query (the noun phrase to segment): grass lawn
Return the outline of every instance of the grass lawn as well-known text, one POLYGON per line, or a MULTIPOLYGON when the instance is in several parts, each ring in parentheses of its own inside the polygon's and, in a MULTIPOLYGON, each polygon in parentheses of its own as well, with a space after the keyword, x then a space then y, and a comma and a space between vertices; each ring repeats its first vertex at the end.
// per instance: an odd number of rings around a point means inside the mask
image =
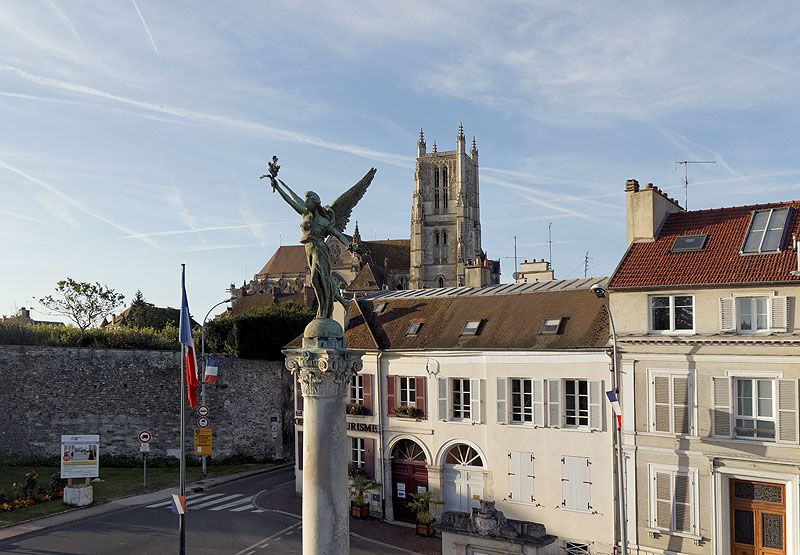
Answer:
MULTIPOLYGON (((134 468, 106 468, 100 467, 100 477, 104 482, 93 484, 94 504, 102 503, 118 498, 179 485, 179 467, 147 468, 147 487, 143 486, 142 477, 142 467, 134 468)), ((46 516, 70 509, 60 499, 8 512, 0 512, 0 527, 46 516)), ((11 491, 13 482, 22 482, 27 472, 34 470, 38 473, 40 485, 49 485, 51 475, 59 471, 59 467, 0 466, 0 490, 11 491)), ((212 477, 232 473, 264 468, 265 464, 243 464, 239 465, 208 465, 208 476, 212 477)), ((200 467, 187 467, 187 483, 201 479, 200 467)), ((77 484, 83 479, 76 479, 77 484)))

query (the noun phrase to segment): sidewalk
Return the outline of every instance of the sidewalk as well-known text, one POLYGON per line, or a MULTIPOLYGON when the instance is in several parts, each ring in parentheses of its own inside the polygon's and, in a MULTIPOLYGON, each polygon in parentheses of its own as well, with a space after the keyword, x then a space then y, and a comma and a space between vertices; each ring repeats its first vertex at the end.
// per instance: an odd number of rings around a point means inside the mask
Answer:
MULTIPOLYGON (((105 503, 82 508, 68 509, 64 512, 39 519, 24 522, 6 527, 0 529, 0 540, 2 540, 56 526, 134 506, 148 504, 162 501, 172 493, 177 493, 177 485, 172 487, 147 493, 116 499, 105 503)), ((287 463, 260 469, 203 479, 188 483, 186 487, 188 493, 198 488, 207 488, 231 482, 262 473, 276 471, 293 465, 293 463, 287 463)))
MULTIPOLYGON (((424 538, 417 535, 414 527, 388 523, 376 518, 360 519, 350 517, 350 532, 356 536, 398 549, 404 549, 410 553, 426 555, 441 555, 441 537, 424 538)), ((261 493, 253 500, 253 504, 257 507, 265 510, 276 511, 301 517, 302 509, 302 498, 295 494, 293 483, 261 493)))

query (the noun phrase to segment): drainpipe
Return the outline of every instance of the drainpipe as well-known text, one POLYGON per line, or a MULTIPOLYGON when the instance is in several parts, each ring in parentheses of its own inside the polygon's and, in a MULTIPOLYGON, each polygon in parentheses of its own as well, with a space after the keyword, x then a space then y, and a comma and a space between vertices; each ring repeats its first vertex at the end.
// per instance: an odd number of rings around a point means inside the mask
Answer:
POLYGON ((384 441, 384 406, 383 375, 381 366, 382 350, 379 350, 377 356, 377 372, 376 377, 378 398, 373 405, 378 407, 379 425, 380 458, 381 478, 382 489, 381 494, 381 520, 385 521, 386 507, 386 485, 384 441))

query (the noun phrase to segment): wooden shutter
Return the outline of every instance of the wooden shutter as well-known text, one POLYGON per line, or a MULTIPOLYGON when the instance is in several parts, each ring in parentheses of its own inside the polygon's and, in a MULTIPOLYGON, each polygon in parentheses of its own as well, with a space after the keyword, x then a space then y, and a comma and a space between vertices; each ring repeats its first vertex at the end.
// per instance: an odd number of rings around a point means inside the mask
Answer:
POLYGON ((736 331, 735 306, 735 298, 731 297, 720 298, 720 331, 724 333, 731 333, 736 331))
POLYGON ((538 379, 532 379, 532 394, 533 404, 532 408, 533 412, 533 425, 543 427, 545 424, 544 409, 545 405, 544 400, 544 380, 538 379))
POLYGON ((519 501, 527 503, 531 503, 535 501, 534 496, 533 484, 534 476, 534 457, 532 453, 520 453, 520 496, 519 501))
POLYGON ((688 533, 693 533, 692 519, 692 505, 693 481, 691 475, 680 473, 674 474, 674 488, 673 495, 674 513, 674 526, 673 530, 688 533))
POLYGON ((374 479, 375 465, 375 440, 372 438, 363 438, 364 443, 365 453, 364 455, 365 459, 365 466, 364 468, 366 476, 371 479, 374 479))
POLYGON ((387 407, 387 413, 390 417, 395 415, 396 401, 396 376, 391 375, 387 375, 386 379, 387 381, 387 397, 386 401, 387 407))
POLYGON ((798 384, 797 380, 781 379, 778 382, 778 441, 787 443, 798 444, 798 419, 797 415, 798 395, 798 384))
POLYGON ((670 377, 667 375, 656 375, 652 381, 652 392, 653 398, 652 411, 652 431, 659 432, 671 432, 670 423, 670 377))
POLYGON ((591 489, 590 462, 589 458, 575 457, 575 461, 574 465, 575 471, 576 492, 575 501, 575 508, 586 511, 591 510, 591 489))
POLYGON ((562 501, 561 505, 566 508, 574 508, 575 498, 575 493, 574 489, 575 481, 574 458, 565 456, 561 458, 562 466, 562 501))
POLYGON ((732 433, 731 392, 731 385, 730 378, 724 377, 713 377, 713 435, 719 437, 731 437, 732 433))
POLYGON ((524 453, 516 452, 508 452, 508 484, 509 492, 508 496, 510 500, 517 501, 522 501, 521 484, 521 459, 524 453))
POLYGON ((589 424, 591 429, 598 430, 602 430, 604 422, 603 413, 603 381, 589 381, 589 424))
POLYGON ((652 507, 654 511, 651 520, 651 526, 659 529, 668 530, 672 530, 672 494, 671 473, 667 472, 655 472, 652 478, 653 482, 652 492, 655 498, 652 507))
POLYGON ((448 418, 448 393, 447 389, 448 382, 448 378, 437 378, 438 408, 438 419, 445 422, 448 418))
POLYGON ((775 296, 770 299, 771 325, 771 331, 778 332, 787 332, 787 297, 783 296, 775 296))
POLYGON ((298 469, 302 471, 303 467, 303 431, 297 431, 297 463, 298 469))
POLYGON ((481 423, 481 379, 470 379, 470 394, 471 408, 470 413, 472 422, 477 423, 481 423))
POLYGON ((505 424, 508 420, 507 397, 507 378, 497 378, 496 383, 497 424, 505 424))
POLYGON ((301 386, 297 377, 295 377, 294 383, 295 389, 296 416, 302 416, 303 410, 303 399, 301 386))
POLYGON ((427 381, 425 377, 415 377, 416 401, 416 407, 419 412, 419 416, 422 418, 425 418, 427 413, 426 408, 426 396, 425 398, 426 381, 427 381))
POLYGON ((561 423, 560 416, 560 380, 556 379, 556 380, 546 380, 548 391, 548 427, 560 427, 561 423))
POLYGON ((363 403, 365 408, 368 410, 368 414, 372 414, 374 409, 373 406, 372 376, 373 375, 368 374, 362 374, 363 383, 363 391, 364 399, 363 403))
POLYGON ((688 376, 672 376, 672 395, 673 405, 672 409, 673 417, 673 433, 678 434, 690 434, 690 409, 691 405, 690 398, 690 381, 688 376))

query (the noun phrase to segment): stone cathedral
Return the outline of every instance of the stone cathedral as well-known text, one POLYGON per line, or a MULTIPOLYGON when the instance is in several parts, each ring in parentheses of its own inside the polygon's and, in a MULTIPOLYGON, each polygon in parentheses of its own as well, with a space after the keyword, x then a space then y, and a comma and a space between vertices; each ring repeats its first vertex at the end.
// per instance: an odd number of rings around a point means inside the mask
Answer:
MULTIPOLYGON (((422 129, 418 142, 412 199, 410 239, 362 240, 356 223, 351 239, 361 247, 360 253, 349 253, 335 237, 328 238, 333 277, 348 296, 361 296, 387 289, 416 289, 461 286, 479 287, 499 283, 500 265, 498 260, 488 260, 481 247, 481 232, 479 199, 478 152, 475 138, 468 153, 463 128, 460 124, 456 140, 456 150, 439 152, 434 142, 432 152, 428 153, 422 129)), ((310 286, 303 245, 280 246, 262 269, 249 283, 243 283, 241 287, 231 284, 229 291, 235 299, 229 313, 243 314, 262 306, 287 302, 311 305, 314 299, 310 286)))
POLYGON ((468 153, 463 128, 460 124, 456 140, 456 150, 438 152, 435 141, 431 153, 427 152, 423 130, 418 139, 411 219, 409 289, 449 287, 465 285, 478 286, 499 283, 499 261, 489 261, 481 248, 481 234, 479 192, 478 152, 475 137, 468 153))

